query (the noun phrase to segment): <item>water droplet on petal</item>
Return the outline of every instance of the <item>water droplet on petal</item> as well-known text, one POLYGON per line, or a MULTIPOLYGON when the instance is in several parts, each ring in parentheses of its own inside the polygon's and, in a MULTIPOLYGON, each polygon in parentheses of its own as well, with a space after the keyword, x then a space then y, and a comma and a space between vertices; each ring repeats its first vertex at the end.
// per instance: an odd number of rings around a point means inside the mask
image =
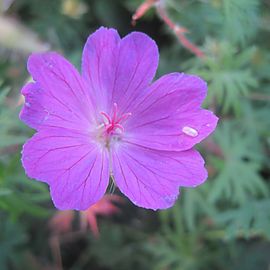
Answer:
POLYGON ((187 135, 193 137, 199 136, 198 135, 198 131, 196 129, 186 126, 182 128, 182 132, 187 135))

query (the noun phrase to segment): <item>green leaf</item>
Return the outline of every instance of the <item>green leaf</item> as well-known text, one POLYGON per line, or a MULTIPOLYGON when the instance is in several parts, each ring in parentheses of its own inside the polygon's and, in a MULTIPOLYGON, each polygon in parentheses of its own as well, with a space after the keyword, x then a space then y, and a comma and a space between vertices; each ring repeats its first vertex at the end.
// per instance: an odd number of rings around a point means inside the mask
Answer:
POLYGON ((261 167, 261 163, 263 159, 263 154, 258 147, 254 147, 253 136, 248 133, 246 134, 241 131, 235 123, 227 122, 223 122, 223 124, 219 126, 214 135, 215 141, 220 148, 222 153, 222 157, 211 158, 212 163, 218 172, 217 176, 213 179, 213 183, 210 191, 209 198, 209 202, 216 202, 225 199, 237 204, 243 204, 250 200, 250 196, 256 196, 260 195, 267 196, 269 193, 268 188, 259 173, 261 167))
POLYGON ((253 56, 256 51, 255 47, 248 48, 240 52, 228 42, 219 42, 211 40, 207 40, 205 47, 206 57, 201 62, 196 59, 186 64, 193 67, 188 71, 202 76, 209 84, 209 88, 206 103, 209 106, 220 108, 223 113, 227 113, 232 109, 235 113, 239 114, 241 106, 240 99, 249 95, 250 91, 259 85, 250 67, 251 61, 253 56))
POLYGON ((238 237, 250 237, 258 235, 263 235, 269 239, 270 239, 270 199, 263 199, 265 200, 254 201, 249 201, 244 205, 238 208, 226 211, 219 214, 214 217, 217 223, 225 227, 226 235, 227 238, 238 237))
POLYGON ((221 12, 223 16, 223 31, 221 30, 222 34, 228 39, 232 42, 237 43, 243 44, 255 34, 257 29, 259 25, 259 0, 222 0, 221 12))

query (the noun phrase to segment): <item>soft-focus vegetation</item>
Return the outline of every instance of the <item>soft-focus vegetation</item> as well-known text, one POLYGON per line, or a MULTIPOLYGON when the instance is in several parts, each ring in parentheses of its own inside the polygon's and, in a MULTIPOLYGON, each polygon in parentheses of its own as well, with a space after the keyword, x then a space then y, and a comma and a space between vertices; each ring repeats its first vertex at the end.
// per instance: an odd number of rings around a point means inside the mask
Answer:
POLYGON ((270 132, 270 1, 263 0, 163 0, 162 5, 171 21, 190 30, 185 36, 206 55, 201 58, 184 48, 173 32, 158 15, 154 6, 138 20, 136 26, 131 26, 131 17, 142 1, 136 0, 0 0, 0 270, 43 269, 116 269, 191 270, 210 269, 225 270, 254 269, 267 270, 270 266, 270 132), (58 50, 79 67, 82 47, 88 35, 102 25, 117 28, 122 36, 133 30, 143 31, 155 39, 159 46, 161 55, 158 75, 174 71, 183 71, 200 75, 209 83, 209 95, 204 107, 210 108, 221 118, 215 134, 199 146, 207 162, 209 180, 197 189, 182 189, 180 198, 175 206, 170 210, 154 212, 137 208, 127 200, 118 204, 121 212, 112 217, 98 217, 99 238, 90 231, 83 229, 76 214, 71 225, 61 229, 68 221, 66 215, 58 224, 58 229, 52 229, 50 220, 57 212, 51 202, 48 189, 45 184, 27 179, 20 163, 20 153, 23 142, 32 135, 32 131, 19 121, 18 114, 23 103, 19 88, 29 79, 26 70, 26 59, 32 51, 58 50))

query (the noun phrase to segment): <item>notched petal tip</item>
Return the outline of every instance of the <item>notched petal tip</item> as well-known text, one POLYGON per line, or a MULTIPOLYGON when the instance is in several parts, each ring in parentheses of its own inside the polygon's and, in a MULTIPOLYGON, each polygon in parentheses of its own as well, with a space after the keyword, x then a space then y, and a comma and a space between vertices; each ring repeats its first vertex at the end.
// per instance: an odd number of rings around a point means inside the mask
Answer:
POLYGON ((151 37, 144 33, 142 32, 134 31, 129 34, 125 36, 122 40, 133 40, 133 42, 135 45, 136 46, 142 46, 142 43, 147 51, 148 48, 150 54, 155 55, 156 59, 154 59, 156 63, 156 65, 158 65, 159 55, 159 49, 155 40, 151 38, 151 37))
MULTIPOLYGON (((109 45, 111 41, 113 44, 114 42, 118 43, 121 39, 119 35, 117 30, 113 28, 109 28, 105 27, 102 26, 94 32, 88 36, 87 40, 84 47, 83 59, 88 57, 87 54, 88 52, 84 50, 87 50, 88 48, 92 49, 91 48, 93 45, 93 43, 97 43, 99 47, 100 46, 105 42, 109 45)), ((95 47, 94 47, 93 49, 100 49, 95 47)))
POLYGON ((105 34, 110 32, 114 32, 115 34, 119 35, 117 30, 115 29, 114 28, 101 26, 102 27, 100 27, 94 32, 90 35, 89 36, 89 37, 95 35, 99 33, 101 34, 105 34))

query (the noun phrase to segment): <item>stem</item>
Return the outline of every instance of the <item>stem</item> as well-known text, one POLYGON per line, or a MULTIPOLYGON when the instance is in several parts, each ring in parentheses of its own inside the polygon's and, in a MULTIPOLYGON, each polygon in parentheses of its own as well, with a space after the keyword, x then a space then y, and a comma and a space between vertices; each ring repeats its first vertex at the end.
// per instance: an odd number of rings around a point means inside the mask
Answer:
POLYGON ((141 18, 150 8, 154 6, 156 7, 156 11, 159 16, 166 25, 174 32, 178 39, 181 44, 187 49, 194 54, 199 58, 201 58, 205 57, 204 53, 197 46, 191 42, 186 38, 185 33, 189 33, 189 30, 185 28, 174 23, 169 17, 167 13, 160 0, 147 0, 139 6, 136 11, 132 17, 132 23, 133 27, 135 25, 137 20, 141 18))

